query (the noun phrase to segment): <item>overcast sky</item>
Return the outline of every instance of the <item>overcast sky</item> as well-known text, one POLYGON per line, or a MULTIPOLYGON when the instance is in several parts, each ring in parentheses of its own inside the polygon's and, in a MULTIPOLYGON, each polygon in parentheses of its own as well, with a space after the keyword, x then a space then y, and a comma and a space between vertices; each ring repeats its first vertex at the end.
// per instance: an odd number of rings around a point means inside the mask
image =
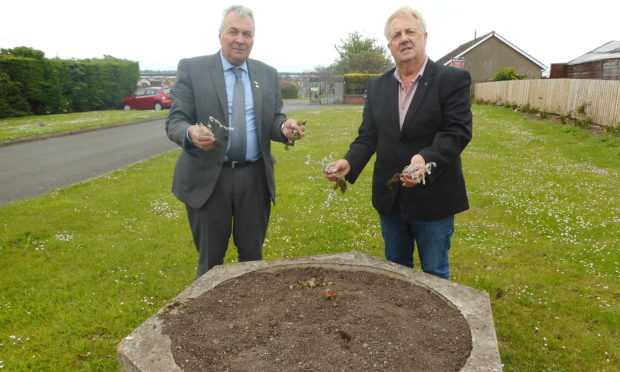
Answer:
POLYGON ((219 49, 218 31, 223 10, 230 5, 241 4, 250 7, 254 12, 256 27, 255 43, 251 56, 275 67, 281 72, 301 72, 310 70, 319 65, 328 66, 338 57, 334 48, 352 32, 358 32, 384 45, 383 28, 386 18, 401 5, 408 5, 420 11, 426 19, 428 28, 427 54, 435 61, 460 45, 492 30, 548 67, 553 63, 568 62, 612 40, 620 40, 620 0, 592 0, 576 3, 551 0, 523 0, 512 2, 489 0, 408 2, 400 0, 339 0, 279 1, 261 0, 229 1, 213 0, 117 0, 99 1, 77 0, 1 0, 0 48, 31 47, 43 51, 48 58, 100 58, 107 55, 139 62, 141 70, 175 70, 180 58, 216 53, 219 49))

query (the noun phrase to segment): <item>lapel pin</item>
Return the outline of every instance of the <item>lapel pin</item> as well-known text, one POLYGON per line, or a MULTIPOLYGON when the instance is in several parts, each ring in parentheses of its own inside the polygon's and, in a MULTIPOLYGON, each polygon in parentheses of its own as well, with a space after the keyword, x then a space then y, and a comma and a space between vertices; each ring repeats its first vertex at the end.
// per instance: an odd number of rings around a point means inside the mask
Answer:
POLYGON ((254 81, 254 84, 257 89, 261 88, 260 87, 258 82, 256 81, 254 81))

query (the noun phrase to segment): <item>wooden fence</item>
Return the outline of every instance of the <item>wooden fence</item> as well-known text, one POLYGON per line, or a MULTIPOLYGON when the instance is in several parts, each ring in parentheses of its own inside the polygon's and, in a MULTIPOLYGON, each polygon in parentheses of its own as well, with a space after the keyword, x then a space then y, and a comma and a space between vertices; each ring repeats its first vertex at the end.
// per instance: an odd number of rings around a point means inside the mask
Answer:
POLYGON ((475 99, 481 99, 501 103, 508 103, 520 105, 528 104, 532 107, 550 113, 568 116, 578 119, 591 118, 594 123, 607 126, 620 126, 620 80, 562 79, 537 79, 535 80, 522 80, 476 83, 474 89, 475 99), (583 108, 585 104, 585 113, 577 113, 579 107, 583 108))

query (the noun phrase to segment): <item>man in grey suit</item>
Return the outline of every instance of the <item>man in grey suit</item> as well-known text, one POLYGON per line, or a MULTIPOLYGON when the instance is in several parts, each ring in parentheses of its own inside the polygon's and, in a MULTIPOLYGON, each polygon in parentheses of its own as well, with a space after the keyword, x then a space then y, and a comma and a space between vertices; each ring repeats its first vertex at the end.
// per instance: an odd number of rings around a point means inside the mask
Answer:
POLYGON ((166 131, 169 138, 183 148, 175 169, 172 191, 178 199, 185 203, 195 246, 199 254, 197 278, 223 261, 231 234, 238 251, 239 261, 260 260, 270 215, 271 202, 275 202, 274 158, 271 153, 271 140, 286 143, 295 132, 304 133, 305 128, 281 112, 283 105, 277 71, 264 63, 248 58, 253 45, 255 28, 252 10, 242 6, 234 6, 225 10, 219 32, 221 50, 213 55, 184 59, 179 62, 176 82, 172 90, 174 100, 166 124, 166 131), (198 126, 198 122, 210 127, 210 131, 198 126))

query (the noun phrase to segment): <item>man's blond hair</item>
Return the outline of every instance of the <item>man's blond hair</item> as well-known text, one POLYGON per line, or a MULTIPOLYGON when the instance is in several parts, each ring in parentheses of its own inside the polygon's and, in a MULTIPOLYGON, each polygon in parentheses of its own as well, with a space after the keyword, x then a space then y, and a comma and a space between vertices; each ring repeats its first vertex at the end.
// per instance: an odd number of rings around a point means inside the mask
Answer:
POLYGON ((392 13, 385 23, 384 32, 385 37, 389 42, 389 36, 390 26, 392 21, 395 17, 402 16, 411 16, 418 20, 418 21, 423 33, 426 32, 426 23, 421 13, 407 6, 403 6, 392 13))

